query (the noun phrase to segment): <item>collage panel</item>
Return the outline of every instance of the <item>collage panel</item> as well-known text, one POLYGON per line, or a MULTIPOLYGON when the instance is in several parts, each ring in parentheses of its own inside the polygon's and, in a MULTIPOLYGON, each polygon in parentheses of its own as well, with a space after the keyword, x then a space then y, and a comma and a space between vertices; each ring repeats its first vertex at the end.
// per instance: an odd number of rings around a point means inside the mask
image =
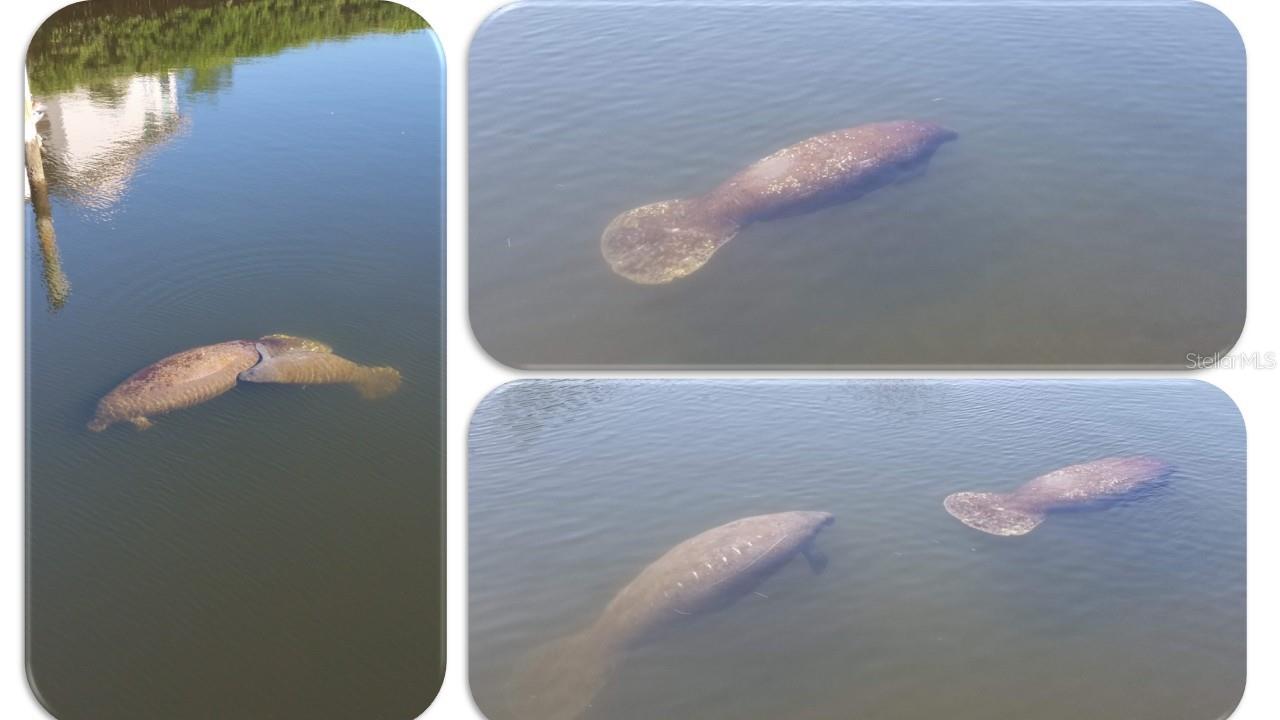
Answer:
POLYGON ((508 383, 487 396, 473 416, 468 441, 470 684, 477 705, 488 720, 703 718, 883 719, 1040 720, 1114 719, 1210 720, 1231 714, 1245 683, 1245 427, 1231 399, 1209 384, 1194 381, 654 380, 538 380, 508 383))
POLYGON ((383 0, 94 0, 69 5, 40 24, 26 52, 27 180, 26 256, 27 358, 26 660, 32 694, 57 720, 184 720, 230 718, 411 720, 431 703, 444 675, 444 77, 440 43, 426 21, 410 8, 383 0), (395 112, 370 114, 394 101, 395 112))
POLYGON ((607 3, 524 2, 490 16, 471 43, 468 72, 470 321, 479 345, 499 362, 516 368, 1149 367, 1184 369, 1233 346, 1245 318, 1245 56, 1239 34, 1220 12, 1199 3, 607 3))

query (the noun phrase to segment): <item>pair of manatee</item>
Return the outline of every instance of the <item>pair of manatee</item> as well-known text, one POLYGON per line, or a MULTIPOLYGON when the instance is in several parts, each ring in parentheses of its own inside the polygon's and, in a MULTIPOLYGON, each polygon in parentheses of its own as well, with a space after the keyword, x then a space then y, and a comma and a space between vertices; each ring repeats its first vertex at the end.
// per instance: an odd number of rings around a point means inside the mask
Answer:
POLYGON ((686 276, 701 268, 715 252, 735 237, 741 229, 754 222, 793 215, 856 198, 878 188, 920 173, 939 146, 958 137, 956 132, 936 124, 916 119, 867 124, 817 135, 777 151, 743 169, 703 195, 648 204, 619 215, 606 227, 601 239, 601 251, 614 272, 640 284, 663 284, 686 276))
MULTIPOLYGON (((652 563, 617 593, 593 623, 577 633, 544 645, 531 654, 514 677, 510 694, 514 716, 541 720, 582 718, 628 651, 642 644, 663 629, 699 615, 727 607, 748 594, 797 555, 804 556, 816 572, 826 564, 813 546, 817 534, 835 521, 829 512, 795 511, 743 518, 712 529, 682 542, 652 563)), ((957 492, 944 500, 946 511, 970 527, 997 536, 1025 535, 1043 522, 1050 512, 1078 508, 1125 496, 1169 476, 1172 466, 1148 456, 1106 458, 1065 467, 1035 478, 1009 493, 957 492)))
POLYGON ((265 383, 308 384, 351 383, 365 399, 382 397, 397 391, 401 380, 400 373, 393 368, 362 366, 335 354, 330 346, 317 340, 282 334, 272 334, 253 340, 235 340, 194 348, 169 356, 138 371, 119 384, 99 401, 95 415, 87 427, 100 432, 116 422, 129 422, 141 430, 153 425, 148 417, 206 402, 230 390, 240 381, 265 383))

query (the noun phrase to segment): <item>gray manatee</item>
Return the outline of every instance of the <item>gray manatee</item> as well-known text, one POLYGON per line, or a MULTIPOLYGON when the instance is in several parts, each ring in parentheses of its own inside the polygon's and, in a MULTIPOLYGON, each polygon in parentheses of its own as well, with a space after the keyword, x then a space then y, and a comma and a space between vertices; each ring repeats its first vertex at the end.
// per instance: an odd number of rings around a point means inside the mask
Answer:
POLYGON ((149 428, 152 424, 148 417, 206 402, 233 388, 240 373, 258 363, 261 356, 258 348, 268 348, 274 351, 305 349, 319 351, 329 347, 315 340, 282 334, 272 334, 257 340, 235 340, 189 349, 164 358, 143 368, 127 378, 99 400, 94 418, 87 424, 91 431, 102 431, 115 422, 129 422, 139 429, 149 428))
POLYGON ((957 137, 956 132, 929 122, 905 120, 867 124, 815 136, 780 150, 748 166, 706 194, 645 205, 618 215, 604 231, 600 243, 604 257, 615 272, 639 284, 667 283, 696 271, 748 224, 787 215, 793 215, 838 202, 844 202, 922 170, 934 151, 942 144, 957 137))
POLYGON ((959 492, 946 497, 943 505, 949 513, 970 527, 993 535, 1008 536, 1024 535, 1039 526, 1050 512, 1081 507, 1120 497, 1168 476, 1172 469, 1170 465, 1154 457, 1137 456, 1133 457, 1112 457, 1065 467, 1035 478, 1009 493, 977 492, 959 492))
POLYGON ((516 716, 533 720, 571 720, 582 716, 628 650, 652 638, 656 631, 702 614, 727 607, 750 592, 799 553, 806 557, 816 572, 826 563, 812 546, 818 532, 835 521, 831 513, 794 511, 744 518, 719 526, 682 542, 652 563, 617 593, 594 622, 580 632, 545 645, 531 655, 513 681, 511 694, 516 716))

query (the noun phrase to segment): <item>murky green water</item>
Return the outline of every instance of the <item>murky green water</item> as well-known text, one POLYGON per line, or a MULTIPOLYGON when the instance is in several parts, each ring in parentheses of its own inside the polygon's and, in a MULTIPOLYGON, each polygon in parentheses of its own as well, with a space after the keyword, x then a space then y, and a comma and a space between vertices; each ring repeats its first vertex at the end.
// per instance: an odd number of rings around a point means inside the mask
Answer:
POLYGON ((389 3, 254 2, 169 4, 99 2, 55 17, 33 44, 29 67, 33 94, 45 106, 44 137, 59 265, 52 276, 32 224, 28 224, 28 393, 29 664, 38 697, 62 720, 225 718, 409 718, 430 701, 443 671, 442 184, 442 69, 435 38, 416 15, 389 3), (160 416, 146 433, 120 424, 98 435, 85 429, 99 398, 136 369, 185 348, 273 332, 317 337, 353 361, 399 368, 405 384, 394 396, 371 403, 343 386, 242 385, 204 405, 160 416))
POLYGON ((640 569, 686 538, 740 517, 797 509, 833 512, 837 521, 817 538, 830 563, 818 577, 798 558, 733 607, 674 627, 628 655, 594 703, 586 718, 819 719, 1096 720, 1214 720, 1234 709, 1245 680, 1245 430, 1232 401, 1209 385, 1193 382, 565 381, 508 384, 488 397, 474 415, 469 442, 470 688, 490 720, 517 720, 507 688, 533 649, 586 626, 640 569), (1087 511, 1054 514, 1028 536, 1011 538, 986 535, 966 527, 943 510, 943 497, 960 490, 1006 491, 1050 470, 1111 455, 1156 455, 1176 468, 1163 484, 1121 502, 1087 511))
POLYGON ((1245 311, 1245 85, 1243 48, 1232 26, 1214 10, 1202 4, 656 3, 637 4, 525 3, 496 16, 480 29, 471 47, 469 74, 470 313, 475 336, 496 359, 516 366, 1151 365, 1186 367, 1188 353, 1211 355, 1235 342, 1245 311), (706 192, 734 172, 781 147, 835 129, 903 117, 935 121, 960 133, 938 151, 924 174, 835 208, 746 227, 698 272, 668 285, 639 286, 612 272, 600 253, 601 233, 615 215, 644 204, 706 192))

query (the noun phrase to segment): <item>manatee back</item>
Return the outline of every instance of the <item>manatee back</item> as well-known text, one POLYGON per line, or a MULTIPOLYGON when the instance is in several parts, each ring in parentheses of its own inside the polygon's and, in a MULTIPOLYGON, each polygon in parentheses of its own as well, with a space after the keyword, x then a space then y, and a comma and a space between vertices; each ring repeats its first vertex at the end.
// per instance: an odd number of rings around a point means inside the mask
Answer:
POLYGON ((274 333, 257 339, 257 347, 264 357, 288 352, 297 351, 332 353, 332 347, 320 341, 310 338, 279 333, 274 333))
POLYGON ((1045 509, 1060 509, 1106 501, 1132 492, 1167 475, 1171 467, 1157 458, 1138 456, 1134 457, 1110 457, 1069 466, 1044 474, 1029 481, 1015 492, 1023 504, 1032 504, 1045 509))
POLYGON ((617 594, 600 618, 599 626, 612 626, 609 635, 623 637, 628 645, 643 641, 648 632, 666 623, 727 607, 749 592, 779 569, 811 542, 818 531, 834 520, 829 513, 789 512, 744 518, 709 530, 680 543, 648 566, 617 594))
POLYGON ((708 202, 722 215, 731 216, 741 224, 808 212, 828 205, 847 201, 897 180, 903 171, 918 171, 941 144, 957 136, 954 132, 933 123, 910 120, 866 124, 814 136, 777 151, 743 169, 708 194, 708 202))
POLYGON ((250 382, 257 382, 299 384, 326 384, 352 381, 358 375, 359 365, 335 354, 324 352, 290 351, 277 354, 263 353, 262 359, 256 365, 240 374, 239 379, 250 382))

